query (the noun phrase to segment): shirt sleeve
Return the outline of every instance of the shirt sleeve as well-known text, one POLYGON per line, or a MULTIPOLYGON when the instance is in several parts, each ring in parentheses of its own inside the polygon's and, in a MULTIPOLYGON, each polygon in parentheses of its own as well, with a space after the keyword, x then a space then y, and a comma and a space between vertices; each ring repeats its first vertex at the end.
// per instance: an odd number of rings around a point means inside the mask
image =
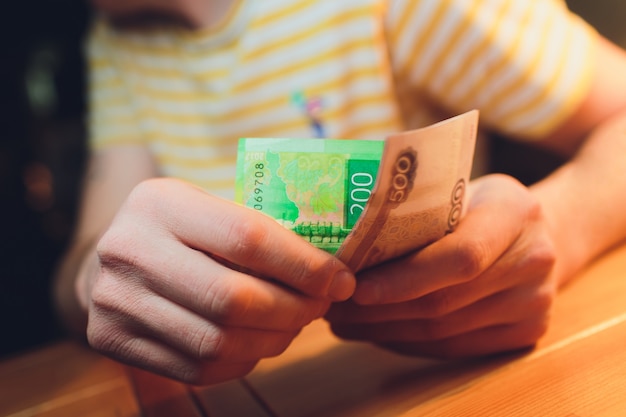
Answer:
POLYGON ((116 47, 116 41, 115 36, 103 21, 95 21, 87 39, 86 50, 88 69, 88 97, 89 109, 88 120, 89 142, 92 149, 97 150, 103 148, 120 145, 134 145, 142 143, 142 137, 136 104, 133 98, 132 89, 119 56, 120 51, 116 47))
POLYGON ((530 140, 540 138, 553 130, 576 110, 588 91, 594 64, 593 51, 597 35, 591 26, 569 11, 563 1, 553 0, 392 0, 389 4, 385 22, 390 48, 391 58, 398 87, 426 96, 428 100, 450 112, 459 113, 475 108, 481 110, 481 125, 511 136, 530 140))

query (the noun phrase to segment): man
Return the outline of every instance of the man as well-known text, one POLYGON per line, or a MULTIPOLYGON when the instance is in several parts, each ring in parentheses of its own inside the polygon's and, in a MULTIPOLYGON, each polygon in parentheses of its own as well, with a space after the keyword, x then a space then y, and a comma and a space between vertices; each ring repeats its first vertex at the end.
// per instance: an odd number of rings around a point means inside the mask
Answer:
POLYGON ((60 269, 56 291, 60 314, 95 348, 118 359, 187 382, 207 384, 241 376, 251 370, 259 359, 281 353, 304 325, 325 315, 339 337, 369 341, 406 354, 452 357, 482 355, 532 346, 547 328, 551 303, 560 288, 590 261, 626 237, 624 154, 626 147, 626 55, 568 12, 560 1, 412 1, 278 2, 183 0, 169 2, 100 0, 94 4, 109 17, 96 25, 90 46, 92 75, 92 155, 76 237, 60 269), (341 263, 260 214, 231 203, 236 138, 248 136, 304 137, 321 131, 329 137, 362 138, 384 137, 386 133, 417 127, 474 107, 480 109, 483 126, 569 156, 567 164, 530 188, 505 175, 486 175, 470 183, 468 211, 456 231, 422 250, 360 273, 358 279, 341 263), (288 100, 295 95, 324 104, 313 116, 288 100))

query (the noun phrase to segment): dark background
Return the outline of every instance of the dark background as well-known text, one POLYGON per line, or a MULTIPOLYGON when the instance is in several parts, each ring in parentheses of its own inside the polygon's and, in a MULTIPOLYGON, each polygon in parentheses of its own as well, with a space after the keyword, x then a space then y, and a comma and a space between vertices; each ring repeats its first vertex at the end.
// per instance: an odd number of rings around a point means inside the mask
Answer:
MULTIPOLYGON (((89 18, 89 11, 85 3, 79 0, 31 0, 7 2, 0 15, 0 204, 0 358, 42 345, 61 337, 62 333, 56 323, 50 301, 50 276, 59 257, 66 245, 74 222, 80 175, 83 169, 85 150, 85 78, 83 52, 83 41, 89 18)), ((532 182, 552 167, 556 160, 552 156, 530 150, 526 146, 506 144, 497 141, 493 144, 494 170, 514 173, 527 182, 532 182)), ((623 22, 625 15, 623 0, 606 0, 600 1, 570 0, 572 8, 580 12, 608 36, 624 45, 626 38, 623 22)))
POLYGON ((8 1, 0 13, 0 294, 0 357, 49 342, 60 335, 50 304, 50 276, 55 263, 66 244, 74 219, 78 183, 84 159, 84 69, 82 45, 88 18, 87 3, 73 0, 8 1))

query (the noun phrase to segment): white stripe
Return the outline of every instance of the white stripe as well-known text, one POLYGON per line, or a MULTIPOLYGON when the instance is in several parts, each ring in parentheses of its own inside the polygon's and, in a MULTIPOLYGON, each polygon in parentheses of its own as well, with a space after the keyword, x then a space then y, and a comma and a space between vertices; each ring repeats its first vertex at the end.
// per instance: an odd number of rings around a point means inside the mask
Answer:
POLYGON ((588 43, 589 39, 582 31, 576 31, 573 35, 570 44, 561 45, 561 48, 566 48, 569 53, 567 63, 564 64, 564 72, 556 81, 554 90, 552 96, 552 100, 548 100, 543 102, 527 114, 520 115, 515 119, 510 122, 511 128, 517 131, 526 131, 531 130, 533 126, 543 122, 554 114, 562 105, 563 100, 570 94, 570 90, 575 81, 580 79, 580 69, 587 65, 582 61, 588 56, 584 53, 590 49, 588 43))
POLYGON ((429 39, 425 49, 424 49, 419 57, 419 62, 414 65, 415 70, 412 74, 411 79, 413 83, 421 84, 422 81, 430 82, 430 80, 423 80, 424 76, 431 70, 436 60, 445 49, 456 29, 462 16, 454 7, 450 7, 439 21, 436 28, 429 39))
MULTIPOLYGON (((414 9, 415 14, 409 18, 410 24, 407 25, 405 30, 402 34, 394 51, 394 63, 397 68, 401 68, 421 65, 420 62, 413 63, 407 62, 411 57, 416 41, 423 36, 423 32, 432 19, 440 0, 424 0, 419 2, 421 6, 414 9)), ((397 15, 392 12, 406 13, 406 6, 402 7, 393 8, 390 15, 391 19, 390 25, 393 33, 393 27, 398 24, 401 19, 402 15, 397 15)))
POLYGON ((449 55, 446 59, 442 68, 438 69, 433 75, 433 79, 429 84, 434 91, 440 91, 446 89, 449 84, 450 78, 452 78, 459 69, 465 69, 468 63, 468 56, 475 51, 485 36, 484 30, 494 25, 495 13, 498 9, 484 8, 476 17, 476 24, 472 24, 463 34, 461 41, 456 44, 449 55))
MULTIPOLYGON (((280 47, 283 42, 291 37, 293 33, 306 32, 331 18, 338 15, 345 15, 347 11, 360 10, 376 1, 370 0, 352 0, 330 1, 317 1, 306 8, 301 7, 296 12, 284 17, 278 22, 263 26, 261 30, 249 34, 244 40, 244 45, 253 51, 260 46, 264 48, 271 44, 280 47)), ((332 46, 338 42, 342 42, 346 36, 355 36, 361 38, 367 35, 362 32, 363 24, 371 24, 371 15, 358 20, 351 19, 347 22, 341 22, 325 33, 316 33, 311 40, 332 46)), ((267 14, 272 15, 272 8, 279 11, 285 7, 285 0, 279 0, 274 2, 267 2, 270 10, 267 14)), ((281 52, 279 57, 284 58, 281 52)))
MULTIPOLYGON (((539 65, 533 73, 536 83, 526 83, 523 88, 506 97, 491 113, 491 117, 496 118, 505 117, 507 114, 514 113, 516 109, 527 104, 541 94, 553 75, 560 65, 560 60, 563 55, 563 49, 568 31, 556 21, 552 21, 553 27, 546 39, 542 38, 543 33, 536 31, 526 39, 530 40, 534 38, 531 44, 533 48, 541 48, 543 43, 539 65)), ((555 16, 551 14, 550 17, 555 16)))
MULTIPOLYGON (((463 77, 457 77, 457 82, 449 91, 447 95, 448 101, 454 103, 466 98, 470 90, 484 77, 490 63, 496 63, 502 60, 502 55, 509 52, 506 46, 512 44, 514 37, 518 35, 515 25, 505 23, 511 19, 519 18, 526 6, 524 2, 518 1, 511 3, 507 13, 501 17, 503 23, 501 23, 490 41, 491 47, 483 51, 475 60, 469 67, 461 67, 457 69, 463 72, 463 77)), ((488 83, 481 96, 471 97, 468 99, 473 100, 474 107, 482 107, 489 99, 494 90, 498 92, 498 88, 491 86, 499 82, 496 77, 491 76, 491 82, 488 83)), ((506 83, 506 79, 500 79, 500 84, 506 83)))
MULTIPOLYGON (((489 83, 486 87, 477 93, 476 102, 479 106, 486 106, 490 107, 489 119, 496 120, 502 117, 505 112, 503 106, 498 103, 493 103, 491 100, 494 95, 517 81, 521 75, 526 69, 525 65, 531 61, 537 49, 542 47, 543 42, 542 33, 535 30, 529 30, 524 33, 519 46, 518 52, 514 59, 520 66, 508 65, 501 73, 492 75, 493 81, 489 83)), ((540 7, 545 3, 541 3, 533 12, 536 18, 532 26, 543 27, 549 17, 545 7, 540 7)), ((512 100, 505 98, 505 100, 511 104, 512 100)), ((523 89, 522 93, 527 90, 523 89)), ((516 17, 510 16, 514 19, 516 17)))
POLYGON ((166 140, 155 140, 151 148, 158 154, 166 155, 175 158, 186 159, 190 161, 209 160, 213 160, 227 156, 231 156, 237 154, 237 140, 233 139, 232 143, 225 145, 220 145, 212 143, 208 137, 206 146, 202 147, 190 147, 183 141, 174 142, 166 140))
MULTIPOLYGON (((223 100, 202 99, 202 95, 193 90, 179 91, 180 93, 194 95, 198 98, 197 101, 187 101, 169 100, 165 98, 154 97, 150 105, 158 112, 176 115, 195 114, 205 115, 224 116, 235 111, 239 111, 243 108, 257 107, 267 102, 268 96, 266 90, 271 90, 273 94, 268 97, 278 97, 282 94, 287 104, 291 94, 300 90, 305 86, 310 89, 318 85, 335 82, 341 68, 335 68, 329 65, 301 71, 286 79, 279 79, 254 89, 250 89, 239 95, 226 96, 223 100), (315 77, 315 84, 305 82, 312 76, 315 77)), ((354 100, 388 93, 387 82, 376 75, 371 76, 360 76, 349 81, 343 88, 354 100)), ((368 62, 367 57, 358 57, 365 66, 368 62)), ((337 90, 335 95, 341 94, 337 90)))
MULTIPOLYGON (((237 136, 242 132, 247 132, 264 129, 271 126, 279 126, 287 121, 302 119, 306 124, 307 118, 298 107, 294 106, 292 108, 274 107, 262 113, 250 113, 232 123, 219 123, 219 117, 213 125, 204 122, 192 123, 178 122, 159 119, 152 117, 146 118, 146 128, 153 132, 182 138, 215 137, 228 137, 237 136)), ((364 104, 354 111, 349 113, 347 119, 340 121, 342 125, 354 124, 356 126, 378 120, 382 122, 392 119, 395 115, 394 107, 387 103, 380 103, 374 102, 364 104)), ((326 96, 322 98, 330 107, 342 105, 343 97, 326 96)))

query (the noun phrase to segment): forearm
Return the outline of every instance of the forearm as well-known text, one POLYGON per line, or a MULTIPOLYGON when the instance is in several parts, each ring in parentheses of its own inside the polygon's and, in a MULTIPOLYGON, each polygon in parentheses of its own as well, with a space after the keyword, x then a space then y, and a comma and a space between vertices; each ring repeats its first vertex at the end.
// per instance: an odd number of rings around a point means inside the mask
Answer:
POLYGON ((555 266, 555 273, 561 285, 565 283, 579 270, 604 251, 626 239, 626 159, 626 109, 594 129, 573 159, 547 178, 531 187, 534 194, 539 198, 548 221, 557 251, 557 262, 555 266))

